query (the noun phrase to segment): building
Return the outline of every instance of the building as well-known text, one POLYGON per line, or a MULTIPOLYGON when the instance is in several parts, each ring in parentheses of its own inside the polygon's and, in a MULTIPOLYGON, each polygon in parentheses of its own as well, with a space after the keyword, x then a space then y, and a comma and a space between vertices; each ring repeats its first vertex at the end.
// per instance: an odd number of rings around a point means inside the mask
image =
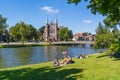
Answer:
POLYGON ((82 33, 76 33, 73 37, 74 40, 77 41, 94 41, 95 37, 96 36, 91 34, 89 35, 85 35, 82 33))
POLYGON ((43 35, 44 40, 47 41, 58 41, 58 37, 57 33, 58 27, 58 21, 57 18, 55 22, 48 23, 48 20, 46 20, 46 23, 43 35))

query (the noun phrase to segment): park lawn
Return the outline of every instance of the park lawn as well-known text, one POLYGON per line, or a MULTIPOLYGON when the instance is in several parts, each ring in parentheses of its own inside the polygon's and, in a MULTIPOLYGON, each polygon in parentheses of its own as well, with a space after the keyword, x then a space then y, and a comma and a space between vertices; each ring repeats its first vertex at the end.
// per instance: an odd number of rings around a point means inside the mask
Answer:
POLYGON ((101 54, 97 54, 95 55, 89 55, 84 59, 77 59, 73 58, 73 59, 75 62, 74 64, 70 64, 63 66, 53 66, 53 62, 48 62, 37 64, 30 65, 17 67, 13 68, 0 69, 0 80, 120 80, 120 60, 118 59, 110 58, 107 56, 101 54))

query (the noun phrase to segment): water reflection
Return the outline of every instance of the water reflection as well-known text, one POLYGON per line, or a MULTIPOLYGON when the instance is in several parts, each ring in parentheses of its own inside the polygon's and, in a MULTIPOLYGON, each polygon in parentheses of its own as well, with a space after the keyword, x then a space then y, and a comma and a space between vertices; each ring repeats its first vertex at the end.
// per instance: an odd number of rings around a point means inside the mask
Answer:
POLYGON ((23 65, 34 64, 48 61, 52 61, 57 55, 59 58, 63 58, 62 52, 66 50, 67 52, 68 50, 68 55, 71 55, 73 57, 77 55, 80 55, 83 51, 86 54, 96 53, 95 52, 91 47, 90 45, 83 45, 85 46, 79 45, 73 45, 69 46, 65 45, 67 46, 43 46, 31 47, 15 48, 0 48, 0 68, 14 67, 17 66, 23 65))

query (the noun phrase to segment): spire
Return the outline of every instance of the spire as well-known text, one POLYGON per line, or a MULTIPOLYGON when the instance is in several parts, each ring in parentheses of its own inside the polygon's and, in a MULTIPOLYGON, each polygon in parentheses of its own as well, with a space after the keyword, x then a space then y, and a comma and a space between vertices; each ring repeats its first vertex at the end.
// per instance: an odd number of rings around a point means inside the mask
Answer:
POLYGON ((46 24, 48 24, 48 19, 46 19, 46 24))
POLYGON ((58 23, 58 19, 56 15, 56 18, 55 23, 58 23))

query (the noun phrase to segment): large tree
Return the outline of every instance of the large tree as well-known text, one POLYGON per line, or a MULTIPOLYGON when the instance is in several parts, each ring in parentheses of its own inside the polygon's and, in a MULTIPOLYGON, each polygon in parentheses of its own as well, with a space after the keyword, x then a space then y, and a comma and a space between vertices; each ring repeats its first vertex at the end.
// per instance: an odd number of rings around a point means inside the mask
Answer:
POLYGON ((43 37, 45 26, 43 26, 39 28, 39 37, 42 42, 43 38, 43 37))
POLYGON ((115 39, 113 33, 109 32, 108 32, 104 34, 99 34, 95 36, 95 41, 94 48, 97 49, 109 48, 111 44, 115 42, 115 39))
POLYGON ((24 22, 19 22, 21 23, 18 23, 14 26, 10 28, 10 33, 11 39, 13 39, 15 41, 20 41, 21 40, 24 44, 24 41, 31 41, 32 40, 33 42, 33 39, 36 40, 38 39, 38 32, 33 26, 29 24, 25 24, 24 22))
POLYGON ((97 28, 96 31, 95 41, 94 48, 96 49, 105 48, 109 48, 111 44, 115 42, 114 34, 108 29, 110 28, 108 28, 100 23, 99 23, 97 28))
POLYGON ((96 34, 98 35, 99 34, 107 34, 105 33, 110 32, 110 28, 106 26, 105 26, 101 23, 99 22, 98 26, 96 30, 96 34))
POLYGON ((27 27, 27 32, 26 30, 27 34, 26 37, 27 41, 32 40, 36 41, 39 37, 38 32, 36 28, 35 29, 33 25, 32 27, 31 23, 30 25, 26 25, 27 27))
POLYGON ((58 31, 58 35, 61 41, 65 40, 66 41, 70 40, 71 38, 72 40, 73 35, 72 37, 73 34, 71 29, 70 31, 67 27, 61 26, 63 27, 60 27, 58 31))
POLYGON ((3 40, 8 41, 9 36, 8 33, 7 29, 5 29, 9 26, 6 24, 7 18, 4 18, 1 14, 0 16, 0 43, 2 39, 3 40))
MULTIPOLYGON (((90 9, 93 14, 99 13, 103 15, 104 16, 106 16, 106 19, 104 21, 106 25, 107 23, 107 26, 112 27, 114 25, 119 24, 120 18, 120 1, 118 0, 83 0, 85 1, 89 1, 89 6, 88 4, 87 8, 90 9)), ((68 3, 73 3, 77 4, 82 0, 68 0, 68 3)))
POLYGON ((14 26, 13 26, 9 29, 10 37, 11 41, 20 41, 21 37, 21 36, 19 32, 19 23, 18 23, 14 26))

